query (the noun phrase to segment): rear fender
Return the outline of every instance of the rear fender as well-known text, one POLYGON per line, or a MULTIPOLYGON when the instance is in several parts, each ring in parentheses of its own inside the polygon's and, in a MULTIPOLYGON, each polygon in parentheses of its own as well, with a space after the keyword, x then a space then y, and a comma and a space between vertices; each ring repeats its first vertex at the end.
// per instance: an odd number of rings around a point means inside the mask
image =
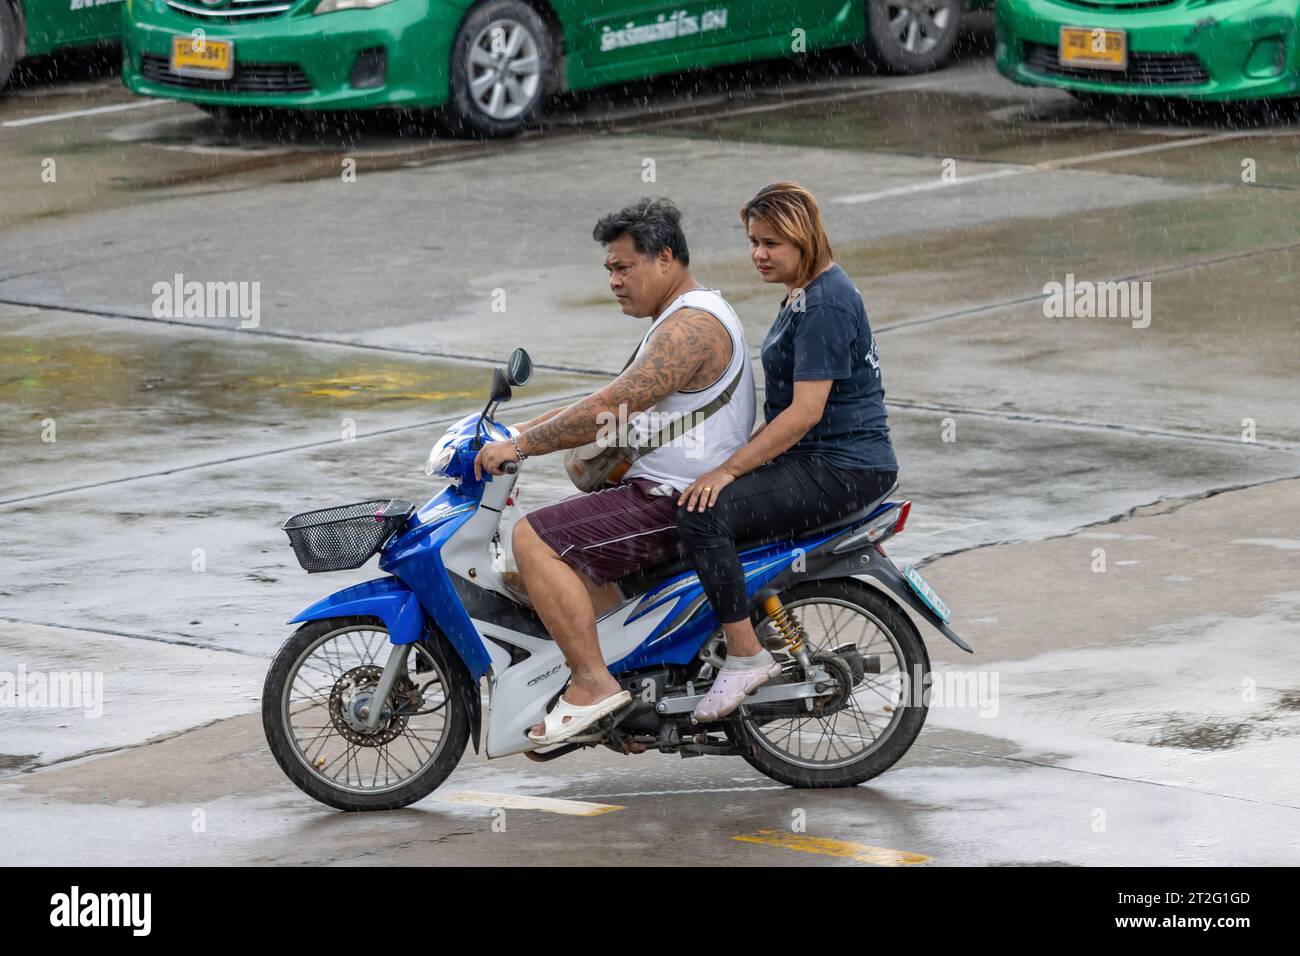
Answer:
POLYGON ((918 615, 961 649, 974 654, 974 649, 966 643, 932 610, 917 596, 892 560, 872 545, 865 545, 862 549, 839 555, 831 554, 828 546, 807 554, 801 569, 798 563, 774 579, 768 587, 779 591, 803 581, 860 576, 871 577, 881 589, 887 592, 898 602, 914 610, 918 615))

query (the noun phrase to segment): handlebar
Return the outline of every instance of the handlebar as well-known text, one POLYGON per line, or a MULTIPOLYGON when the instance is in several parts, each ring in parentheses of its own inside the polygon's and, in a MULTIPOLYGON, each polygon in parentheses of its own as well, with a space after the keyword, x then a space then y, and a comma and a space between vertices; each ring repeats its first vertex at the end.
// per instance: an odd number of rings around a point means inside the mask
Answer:
POLYGON ((516 474, 518 470, 518 463, 516 462, 506 461, 502 466, 502 470, 504 474, 516 474))

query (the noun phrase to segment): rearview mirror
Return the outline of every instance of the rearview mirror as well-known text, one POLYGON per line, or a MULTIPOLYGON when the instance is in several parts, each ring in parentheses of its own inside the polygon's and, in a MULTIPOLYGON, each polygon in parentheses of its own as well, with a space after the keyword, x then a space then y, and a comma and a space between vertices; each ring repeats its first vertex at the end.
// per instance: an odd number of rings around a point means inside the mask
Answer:
POLYGON ((532 364, 528 353, 522 348, 517 348, 512 352, 508 361, 506 378, 508 383, 513 386, 523 386, 530 380, 532 373, 532 364))
POLYGON ((508 373, 500 367, 494 367, 489 404, 509 401, 513 397, 508 373))

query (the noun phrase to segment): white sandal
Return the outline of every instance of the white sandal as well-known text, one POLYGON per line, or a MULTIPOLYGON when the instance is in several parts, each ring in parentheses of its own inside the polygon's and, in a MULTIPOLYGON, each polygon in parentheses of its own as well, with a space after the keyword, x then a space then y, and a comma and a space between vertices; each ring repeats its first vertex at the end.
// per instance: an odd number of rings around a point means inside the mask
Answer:
POLYGON ((551 711, 544 716, 544 734, 536 737, 530 730, 527 736, 530 741, 539 745, 547 746, 562 742, 584 731, 600 720, 631 702, 632 698, 630 691, 623 690, 591 705, 575 705, 560 697, 551 711))

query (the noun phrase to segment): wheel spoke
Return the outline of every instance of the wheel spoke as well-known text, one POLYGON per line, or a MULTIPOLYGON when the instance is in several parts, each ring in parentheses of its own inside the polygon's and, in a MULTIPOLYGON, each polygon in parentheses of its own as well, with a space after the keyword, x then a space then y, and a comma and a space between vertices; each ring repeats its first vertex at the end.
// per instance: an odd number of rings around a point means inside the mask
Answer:
POLYGON ((504 85, 499 81, 495 81, 492 90, 489 103, 486 108, 487 112, 494 117, 500 114, 502 103, 505 97, 505 92, 504 85))
POLYGON ((507 70, 511 73, 532 75, 538 72, 539 68, 539 61, 536 55, 518 57, 507 65, 507 70))
POLYGON ((519 83, 513 76, 508 74, 503 77, 503 82, 508 92, 510 102, 512 106, 518 105, 521 106, 527 102, 528 96, 519 83))

